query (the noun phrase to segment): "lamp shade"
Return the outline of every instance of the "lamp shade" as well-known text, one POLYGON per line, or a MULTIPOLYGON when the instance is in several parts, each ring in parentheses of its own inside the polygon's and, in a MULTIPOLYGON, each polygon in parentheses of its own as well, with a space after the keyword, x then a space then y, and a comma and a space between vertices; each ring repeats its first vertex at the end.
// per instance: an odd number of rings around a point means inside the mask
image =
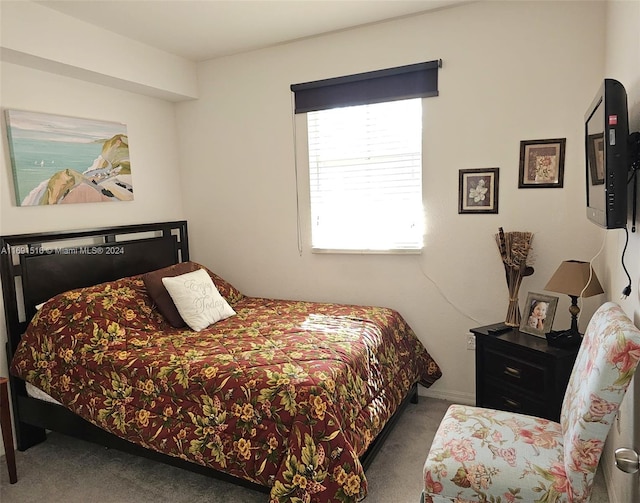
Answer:
POLYGON ((589 297, 600 294, 604 292, 595 272, 588 262, 584 262, 575 260, 563 261, 546 285, 545 290, 561 293, 577 297, 589 297))

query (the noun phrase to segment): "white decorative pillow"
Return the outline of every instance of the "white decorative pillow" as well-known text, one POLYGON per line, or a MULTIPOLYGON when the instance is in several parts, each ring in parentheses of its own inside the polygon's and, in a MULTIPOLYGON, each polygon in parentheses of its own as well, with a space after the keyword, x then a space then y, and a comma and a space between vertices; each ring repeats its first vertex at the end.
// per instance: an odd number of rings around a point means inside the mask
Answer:
POLYGON ((218 291, 208 273, 203 268, 196 271, 172 277, 163 277, 162 281, 182 318, 192 330, 199 331, 220 320, 225 319, 236 314, 231 307, 218 291))

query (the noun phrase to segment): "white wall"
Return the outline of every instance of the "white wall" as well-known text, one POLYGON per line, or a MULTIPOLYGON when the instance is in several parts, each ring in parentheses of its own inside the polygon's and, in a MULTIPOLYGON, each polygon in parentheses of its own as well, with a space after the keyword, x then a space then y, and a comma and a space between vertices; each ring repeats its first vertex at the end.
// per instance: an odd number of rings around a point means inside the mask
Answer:
MULTIPOLYGON (((599 250, 604 233, 586 220, 584 204, 583 117, 602 76, 604 61, 604 4, 591 2, 480 2, 207 62, 199 65, 200 100, 176 105, 180 135, 185 212, 189 220, 193 258, 207 264, 249 295, 385 305, 399 309, 443 368, 444 376, 428 393, 468 402, 475 401, 474 353, 465 349, 468 328, 504 320, 508 291, 494 237, 497 230, 534 232, 534 275, 524 280, 521 299, 529 291, 541 291, 557 266, 565 259, 587 260, 599 250), (426 99, 424 194, 427 224, 426 245, 422 256, 311 255, 306 234, 302 255, 297 250, 295 172, 290 84, 425 61, 443 58, 439 97, 426 99), (523 140, 567 137, 564 189, 518 189, 519 141, 523 140), (457 215, 458 169, 500 167, 499 215, 457 215)), ((568 297, 560 300, 555 328, 568 327, 568 297)), ((601 300, 601 296, 586 300, 581 328, 601 300)))
MULTIPOLYGON (((640 131, 640 29, 640 1, 609 1, 607 5, 606 30, 606 65, 605 76, 615 78, 623 83, 627 91, 629 111, 630 132, 640 131)), ((639 479, 637 474, 632 476, 615 469, 612 452, 619 447, 633 447, 640 453, 640 387, 636 378, 620 409, 619 418, 610 434, 601 465, 607 479, 611 503, 623 503, 640 500, 639 479)), ((611 300, 619 302, 629 317, 634 320, 636 326, 640 326, 640 264, 638 260, 640 253, 640 235, 630 233, 629 243, 625 256, 625 262, 632 280, 632 292, 628 299, 620 301, 620 293, 627 284, 627 278, 622 269, 620 262, 625 240, 623 231, 609 231, 603 262, 611 272, 608 282, 603 285, 611 300)))
POLYGON ((3 62, 1 80, 1 104, 3 111, 7 109, 29 110, 47 113, 125 123, 130 140, 130 152, 134 190, 134 201, 97 204, 63 205, 48 207, 16 207, 4 117, 2 123, 0 190, 0 228, 3 234, 34 232, 155 221, 180 217, 183 213, 182 206, 180 168, 174 106, 168 102, 48 73, 3 62))
POLYGON ((22 64, 35 68, 113 87, 174 101, 197 98, 196 64, 192 62, 63 14, 45 6, 46 2, 38 3, 27 1, 6 1, 0 2, 0 55, 3 61, 22 64))

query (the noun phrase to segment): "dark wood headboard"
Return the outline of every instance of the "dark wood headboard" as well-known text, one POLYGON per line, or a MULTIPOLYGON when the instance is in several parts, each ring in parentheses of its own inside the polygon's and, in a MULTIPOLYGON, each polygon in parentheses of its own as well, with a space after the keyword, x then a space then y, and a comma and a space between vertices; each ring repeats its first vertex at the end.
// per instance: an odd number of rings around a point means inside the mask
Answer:
POLYGON ((62 292, 151 271, 177 263, 189 260, 187 225, 185 221, 130 225, 84 230, 0 236, 0 267, 8 340, 7 356, 10 360, 29 321, 36 312, 36 305, 62 292))

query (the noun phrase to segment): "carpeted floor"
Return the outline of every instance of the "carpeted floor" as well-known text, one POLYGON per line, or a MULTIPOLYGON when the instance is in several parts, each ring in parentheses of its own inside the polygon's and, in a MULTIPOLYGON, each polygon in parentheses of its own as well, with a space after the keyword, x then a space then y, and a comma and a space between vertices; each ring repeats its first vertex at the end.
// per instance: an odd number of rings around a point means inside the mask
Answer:
MULTIPOLYGON (((268 495, 204 476, 77 440, 52 432, 47 441, 24 452, 16 452, 18 476, 17 484, 9 485, 5 457, 0 459, 0 502, 5 503, 85 503, 95 501, 103 503, 156 503, 160 502, 183 503, 267 503, 268 495)), ((420 396, 420 402, 408 406, 367 472, 370 491, 365 503, 419 503, 422 486, 422 469, 432 438, 449 402, 420 396)), ((600 473, 596 477, 596 489, 591 503, 608 503, 603 479, 600 473)))

